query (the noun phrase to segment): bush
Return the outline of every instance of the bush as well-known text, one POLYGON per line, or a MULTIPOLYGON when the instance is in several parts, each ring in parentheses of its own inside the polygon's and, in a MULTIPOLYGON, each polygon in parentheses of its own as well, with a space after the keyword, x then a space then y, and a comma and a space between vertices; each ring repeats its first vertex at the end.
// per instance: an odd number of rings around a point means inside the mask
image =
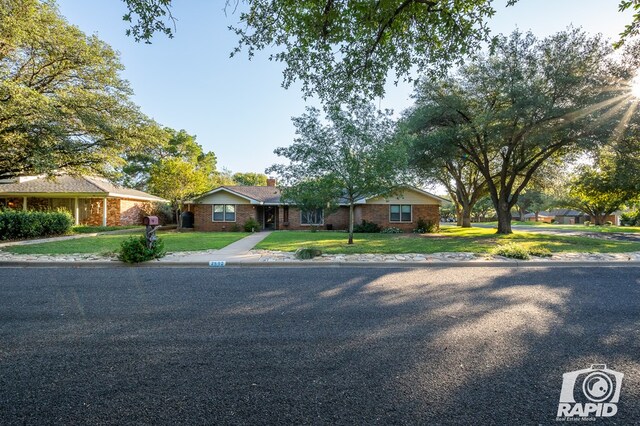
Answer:
POLYGON ((63 235, 69 232, 74 223, 72 216, 67 211, 26 211, 6 210, 0 212, 0 240, 33 238, 63 235))
POLYGON ((605 226, 611 226, 614 224, 610 221, 606 221, 605 224, 605 226))
POLYGON ((261 230, 261 225, 254 218, 250 218, 250 219, 246 221, 243 227, 244 227, 245 232, 256 232, 261 230))
POLYGON ((516 243, 503 244, 495 248, 491 251, 492 254, 514 259, 525 260, 529 260, 530 256, 543 257, 551 257, 552 255, 551 251, 544 247, 536 247, 526 248, 516 243))
POLYGON ((315 257, 321 256, 322 254, 321 250, 314 248, 300 248, 296 250, 295 254, 294 254, 296 258, 302 260, 306 260, 311 259, 315 257))
POLYGON ((492 250, 492 254, 515 259, 526 260, 530 259, 529 251, 525 248, 518 244, 514 243, 508 243, 497 247, 492 250))
POLYGON ((396 227, 389 227, 382 230, 381 233, 386 234, 399 234, 404 232, 400 229, 396 227))
POLYGON ((543 247, 533 247, 528 249, 528 251, 531 256, 542 257, 551 257, 552 255, 551 251, 547 248, 543 247))
POLYGON ((640 226, 640 210, 636 210, 638 211, 632 211, 627 213, 623 213, 621 216, 621 225, 624 226, 640 226))
POLYGON ((426 221, 426 220, 422 218, 418 218, 416 224, 416 228, 412 232, 421 234, 428 233, 433 233, 437 231, 439 226, 435 223, 431 221, 426 221))
POLYGON ((377 233, 381 232, 381 228, 378 224, 364 220, 362 220, 361 224, 357 225, 354 225, 353 230, 354 233, 377 233))
POLYGON ((589 221, 585 221, 584 224, 586 226, 590 226, 591 224, 591 222, 589 221))
POLYGON ((147 247, 146 236, 132 236, 122 242, 118 254, 118 258, 119 260, 130 264, 144 262, 149 260, 161 258, 166 254, 163 241, 159 238, 155 241, 151 248, 147 247))

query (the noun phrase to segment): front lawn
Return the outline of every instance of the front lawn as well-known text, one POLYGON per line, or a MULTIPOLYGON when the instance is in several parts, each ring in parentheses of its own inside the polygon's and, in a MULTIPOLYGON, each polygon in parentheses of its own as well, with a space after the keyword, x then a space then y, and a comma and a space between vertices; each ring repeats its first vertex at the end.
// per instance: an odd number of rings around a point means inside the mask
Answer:
POLYGON ((138 229, 143 230, 144 226, 139 225, 119 226, 97 226, 81 225, 71 227, 71 234, 80 234, 97 233, 114 231, 125 230, 131 230, 138 229))
MULTIPOLYGON (((64 254, 87 253, 113 253, 118 249, 122 241, 129 238, 132 234, 116 234, 93 236, 61 241, 27 245, 10 246, 3 249, 5 251, 18 254, 64 254)), ((222 248, 248 235, 247 233, 215 232, 191 232, 187 233, 169 232, 159 232, 158 235, 165 241, 165 247, 168 252, 187 251, 195 251, 222 248)))
POLYGON ((586 237, 538 234, 531 232, 515 232, 510 235, 496 235, 495 230, 484 228, 471 228, 445 227, 437 234, 354 234, 354 245, 347 245, 347 234, 343 232, 278 231, 273 233, 255 247, 259 249, 292 252, 299 248, 308 247, 315 247, 329 254, 354 254, 367 253, 384 254, 458 252, 489 253, 498 243, 516 242, 527 248, 539 248, 544 247, 555 253, 566 252, 590 252, 611 253, 640 251, 640 242, 614 241, 586 237))
MULTIPOLYGON (((549 229, 561 229, 591 232, 601 232, 616 233, 620 232, 629 233, 640 233, 640 227, 620 226, 609 225, 601 226, 591 225, 587 226, 579 224, 578 225, 562 224, 553 224, 542 222, 538 222, 528 221, 524 222, 518 221, 512 221, 512 225, 533 226, 539 227, 542 229, 548 228, 549 229)), ((479 223, 482 225, 492 225, 497 227, 497 222, 487 222, 479 223)), ((475 222, 471 225, 477 225, 475 222)))

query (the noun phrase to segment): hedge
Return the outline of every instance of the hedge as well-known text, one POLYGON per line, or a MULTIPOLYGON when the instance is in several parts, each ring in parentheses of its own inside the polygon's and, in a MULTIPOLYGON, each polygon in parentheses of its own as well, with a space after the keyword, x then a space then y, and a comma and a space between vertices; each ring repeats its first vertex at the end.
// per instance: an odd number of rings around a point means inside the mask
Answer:
POLYGON ((61 235, 68 233, 75 222, 69 213, 61 211, 24 211, 6 210, 0 212, 0 240, 8 240, 34 238, 61 235))

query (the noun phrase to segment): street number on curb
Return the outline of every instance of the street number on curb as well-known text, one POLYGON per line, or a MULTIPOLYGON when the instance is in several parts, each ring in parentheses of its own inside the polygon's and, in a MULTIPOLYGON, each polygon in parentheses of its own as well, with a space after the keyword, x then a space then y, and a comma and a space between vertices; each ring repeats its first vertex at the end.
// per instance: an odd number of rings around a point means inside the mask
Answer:
POLYGON ((209 264, 210 267, 223 267, 226 265, 226 261, 210 261, 209 264))

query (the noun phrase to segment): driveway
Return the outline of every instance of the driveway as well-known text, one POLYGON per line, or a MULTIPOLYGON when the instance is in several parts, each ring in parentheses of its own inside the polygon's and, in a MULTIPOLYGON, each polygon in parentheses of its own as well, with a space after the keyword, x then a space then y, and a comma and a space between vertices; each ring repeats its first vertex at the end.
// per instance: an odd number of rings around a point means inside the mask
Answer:
POLYGON ((640 413, 640 267, 535 268, 331 268, 306 268, 41 268, 3 268, 0 291, 0 416, 3 424, 532 424, 555 424, 563 374, 599 363, 625 374, 615 421, 619 424, 638 424, 640 413))

